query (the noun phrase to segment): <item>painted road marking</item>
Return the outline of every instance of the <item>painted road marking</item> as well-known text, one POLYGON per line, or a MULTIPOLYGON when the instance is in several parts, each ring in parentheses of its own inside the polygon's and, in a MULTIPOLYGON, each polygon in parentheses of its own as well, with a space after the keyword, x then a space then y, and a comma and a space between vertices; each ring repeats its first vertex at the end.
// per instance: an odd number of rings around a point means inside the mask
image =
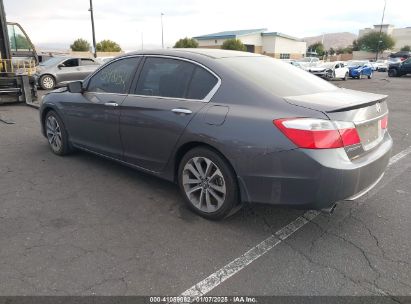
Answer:
MULTIPOLYGON (((226 265, 203 280, 185 291, 181 295, 185 297, 196 297, 203 296, 237 273, 281 243, 315 218, 322 212, 318 211, 307 211, 307 212, 266 239, 242 255, 226 265)), ((411 146, 390 158, 388 166, 392 165, 411 153, 411 146)))

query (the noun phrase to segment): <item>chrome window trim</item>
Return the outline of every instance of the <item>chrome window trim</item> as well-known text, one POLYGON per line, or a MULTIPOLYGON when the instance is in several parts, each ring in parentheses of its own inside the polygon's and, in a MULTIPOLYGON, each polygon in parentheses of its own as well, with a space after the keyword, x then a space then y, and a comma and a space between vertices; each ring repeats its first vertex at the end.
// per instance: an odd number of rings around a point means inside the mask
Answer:
POLYGON ((202 64, 197 62, 190 59, 180 57, 176 56, 160 55, 154 55, 151 54, 147 55, 142 55, 145 57, 164 58, 168 59, 172 59, 184 61, 194 64, 204 69, 210 73, 215 77, 217 78, 217 83, 203 99, 195 99, 183 98, 169 97, 149 95, 131 94, 131 93, 127 95, 132 96, 144 98, 152 98, 169 100, 190 101, 199 101, 204 103, 208 103, 214 96, 220 87, 222 82, 220 77, 214 72, 210 69, 202 64))
POLYGON ((98 92, 89 92, 91 93, 104 94, 108 94, 125 95, 138 97, 145 98, 151 98, 171 100, 188 101, 199 101, 204 103, 208 103, 214 96, 220 87, 222 83, 221 78, 213 71, 207 67, 200 63, 193 60, 176 56, 160 55, 146 54, 148 55, 142 54, 137 54, 133 55, 130 55, 112 59, 106 64, 104 64, 86 79, 87 83, 87 87, 88 87, 90 80, 101 70, 107 66, 117 61, 130 58, 141 57, 148 57, 163 58, 179 60, 189 62, 198 66, 204 69, 209 72, 215 77, 217 78, 217 83, 203 99, 196 99, 180 98, 159 96, 145 95, 133 94, 131 93, 125 94, 98 92))

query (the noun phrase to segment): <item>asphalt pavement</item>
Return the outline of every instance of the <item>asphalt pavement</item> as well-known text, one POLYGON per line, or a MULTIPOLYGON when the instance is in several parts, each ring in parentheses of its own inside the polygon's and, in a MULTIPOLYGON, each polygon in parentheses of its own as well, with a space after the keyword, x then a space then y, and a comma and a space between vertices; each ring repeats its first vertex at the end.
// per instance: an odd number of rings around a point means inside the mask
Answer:
POLYGON ((303 211, 260 205, 248 205, 235 215, 221 222, 213 222, 202 219, 186 209, 175 185, 87 153, 79 152, 67 157, 59 157, 50 152, 45 138, 41 136, 37 109, 21 105, 0 106, 0 116, 12 124, 0 123, 0 295, 179 295, 193 287, 206 286, 207 295, 372 295, 411 296, 411 135, 411 77, 387 78, 385 73, 376 73, 373 79, 333 81, 337 86, 389 95, 389 129, 394 141, 393 160, 380 184, 366 196, 356 201, 340 203, 332 215, 318 214, 264 252, 255 256, 249 264, 231 263, 289 224, 307 214, 303 211), (206 278, 224 272, 224 280, 209 282, 206 278), (227 268, 237 270, 227 276, 227 268))

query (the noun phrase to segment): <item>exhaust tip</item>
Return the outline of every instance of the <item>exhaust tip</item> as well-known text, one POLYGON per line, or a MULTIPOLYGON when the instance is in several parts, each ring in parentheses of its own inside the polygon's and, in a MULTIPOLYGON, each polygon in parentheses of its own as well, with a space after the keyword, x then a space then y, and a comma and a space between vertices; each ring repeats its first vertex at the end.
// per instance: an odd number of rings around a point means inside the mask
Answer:
POLYGON ((335 204, 333 204, 333 205, 327 208, 321 209, 321 212, 329 215, 333 214, 334 211, 337 205, 335 204))

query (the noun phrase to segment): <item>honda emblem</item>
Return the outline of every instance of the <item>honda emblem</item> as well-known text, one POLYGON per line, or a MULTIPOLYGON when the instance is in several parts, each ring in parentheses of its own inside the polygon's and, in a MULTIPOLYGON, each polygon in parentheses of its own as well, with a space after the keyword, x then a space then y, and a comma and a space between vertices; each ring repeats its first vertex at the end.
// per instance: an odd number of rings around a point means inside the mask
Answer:
POLYGON ((379 114, 381 111, 381 106, 378 102, 376 105, 376 109, 379 114))

